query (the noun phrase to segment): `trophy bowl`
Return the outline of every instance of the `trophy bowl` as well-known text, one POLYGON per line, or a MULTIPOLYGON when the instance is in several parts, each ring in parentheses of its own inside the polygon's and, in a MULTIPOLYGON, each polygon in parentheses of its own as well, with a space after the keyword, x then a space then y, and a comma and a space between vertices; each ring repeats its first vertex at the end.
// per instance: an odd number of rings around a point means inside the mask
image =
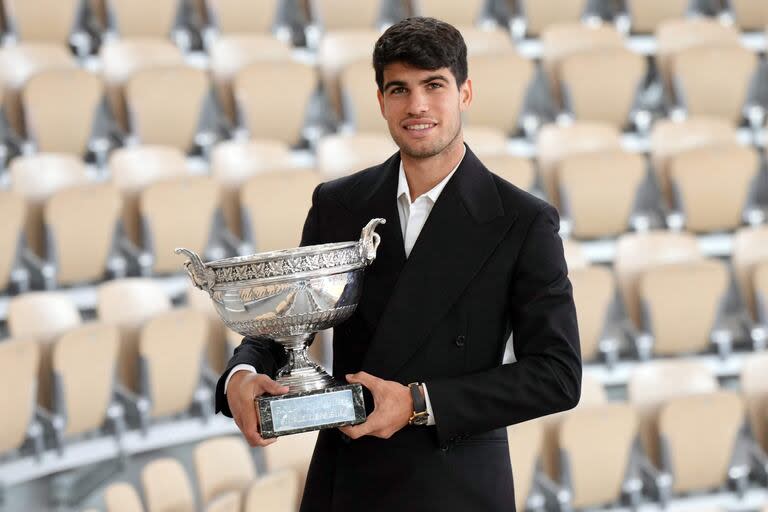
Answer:
POLYGON ((266 438, 318 429, 360 423, 366 420, 360 384, 340 384, 319 365, 308 358, 307 349, 317 331, 331 328, 349 318, 355 310, 362 291, 364 269, 374 261, 380 238, 375 229, 385 219, 372 219, 362 230, 360 239, 355 241, 308 246, 217 260, 204 263, 195 252, 182 248, 176 249, 176 253, 185 255, 190 259, 183 264, 195 286, 208 292, 221 319, 228 328, 244 336, 272 338, 286 349, 287 364, 277 371, 276 381, 289 388, 288 394, 273 397, 265 396, 256 398, 262 436, 266 438))

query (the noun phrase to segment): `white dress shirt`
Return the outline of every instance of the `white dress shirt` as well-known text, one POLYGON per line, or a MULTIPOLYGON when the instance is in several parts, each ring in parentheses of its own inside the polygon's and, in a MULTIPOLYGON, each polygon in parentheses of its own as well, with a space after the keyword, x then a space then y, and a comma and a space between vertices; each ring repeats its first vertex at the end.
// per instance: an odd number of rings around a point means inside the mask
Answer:
MULTIPOLYGON (((406 258, 409 256, 428 217, 440 194, 463 160, 466 150, 464 146, 464 152, 459 162, 449 174, 433 188, 411 201, 410 189, 406 177, 402 162, 400 162, 397 195, 397 205, 406 258)), ((224 388, 225 395, 231 377, 238 371, 249 371, 256 374, 256 369, 252 365, 240 364, 234 367, 227 377, 224 388)), ((435 419, 425 383, 423 387, 428 415, 428 425, 435 425, 435 419)))

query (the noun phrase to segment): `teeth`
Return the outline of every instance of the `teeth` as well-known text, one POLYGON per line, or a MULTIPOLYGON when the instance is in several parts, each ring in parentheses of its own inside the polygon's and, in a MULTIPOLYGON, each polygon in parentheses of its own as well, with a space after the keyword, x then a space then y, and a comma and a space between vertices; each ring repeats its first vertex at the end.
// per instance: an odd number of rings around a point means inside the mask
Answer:
POLYGON ((411 125, 406 128, 409 130, 422 130, 427 129, 433 126, 433 124, 420 124, 416 125, 411 125))

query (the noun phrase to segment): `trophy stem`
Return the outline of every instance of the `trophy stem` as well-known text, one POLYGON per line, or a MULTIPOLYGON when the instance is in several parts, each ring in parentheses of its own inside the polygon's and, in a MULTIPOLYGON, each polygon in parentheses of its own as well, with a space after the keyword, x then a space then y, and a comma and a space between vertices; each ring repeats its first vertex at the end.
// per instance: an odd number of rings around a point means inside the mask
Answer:
POLYGON ((278 383, 289 387, 289 393, 310 391, 324 389, 335 384, 335 380, 319 365, 310 359, 307 352, 308 342, 313 338, 312 334, 275 339, 286 348, 287 358, 287 364, 278 370, 276 379, 278 383))

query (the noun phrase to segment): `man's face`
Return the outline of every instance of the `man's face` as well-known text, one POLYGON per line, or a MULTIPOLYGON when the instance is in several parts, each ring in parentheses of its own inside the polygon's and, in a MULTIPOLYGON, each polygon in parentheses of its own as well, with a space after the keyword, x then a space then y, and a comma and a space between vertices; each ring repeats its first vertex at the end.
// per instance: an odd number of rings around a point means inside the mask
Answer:
POLYGON ((449 68, 442 68, 435 70, 426 70, 415 68, 399 62, 395 62, 386 66, 383 71, 383 92, 378 90, 378 98, 382 114, 387 122, 389 130, 395 142, 406 155, 415 158, 427 158, 438 154, 455 141, 462 141, 458 136, 461 131, 461 113, 468 108, 472 97, 471 82, 467 79, 461 87, 457 87, 455 78, 449 68))

